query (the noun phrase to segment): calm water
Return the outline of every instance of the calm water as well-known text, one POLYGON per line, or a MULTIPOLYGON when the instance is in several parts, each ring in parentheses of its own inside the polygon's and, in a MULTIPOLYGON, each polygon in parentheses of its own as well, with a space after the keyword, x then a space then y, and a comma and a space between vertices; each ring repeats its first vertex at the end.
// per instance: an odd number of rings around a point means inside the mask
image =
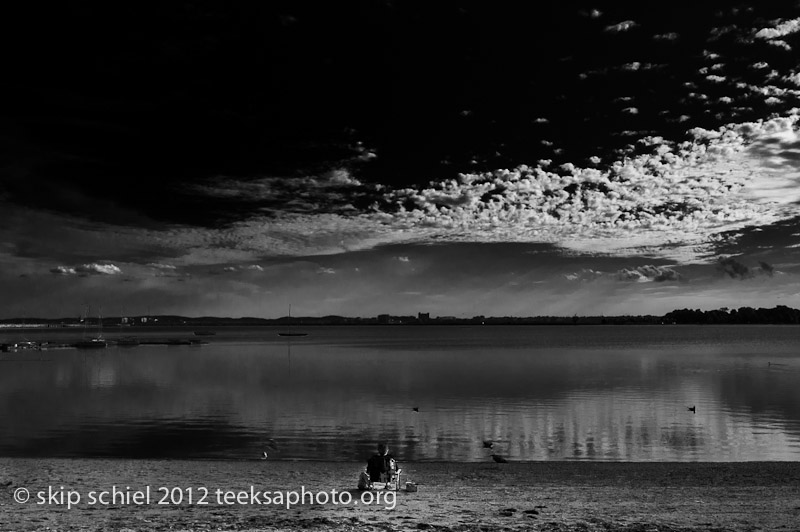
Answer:
MULTIPOLYGON (((496 452, 517 460, 711 461, 800 460, 800 326, 679 326, 477 327, 312 327, 308 337, 285 339, 272 328, 221 329, 202 346, 160 346, 112 347, 101 351, 57 350, 0 354, 0 456, 168 457, 256 459, 267 449, 271 459, 360 460, 371 453, 376 441, 387 440, 400 460, 486 461, 489 453, 481 441, 493 439, 496 452), (266 448, 270 437, 278 444, 277 452, 266 448)), ((66 340, 73 334, 60 331, 2 332, 0 341, 29 339, 66 340)), ((134 334, 141 338, 194 337, 191 331, 132 330, 106 332, 106 338, 134 334)))

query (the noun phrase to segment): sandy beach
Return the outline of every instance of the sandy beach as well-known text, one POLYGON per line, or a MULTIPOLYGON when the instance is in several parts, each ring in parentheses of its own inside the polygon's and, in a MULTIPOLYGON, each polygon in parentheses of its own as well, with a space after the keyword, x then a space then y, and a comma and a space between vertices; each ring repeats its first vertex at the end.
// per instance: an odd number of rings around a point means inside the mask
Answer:
POLYGON ((406 481, 417 483, 418 492, 372 493, 364 500, 354 488, 361 463, 252 460, 248 461, 188 461, 0 458, 0 531, 176 531, 227 530, 268 531, 282 530, 367 531, 421 530, 464 531, 520 530, 577 531, 610 530, 643 531, 712 530, 794 530, 800 520, 800 462, 699 463, 589 463, 585 462, 487 463, 402 463, 406 481), (305 489, 305 501, 287 505, 289 491, 301 496, 305 489))

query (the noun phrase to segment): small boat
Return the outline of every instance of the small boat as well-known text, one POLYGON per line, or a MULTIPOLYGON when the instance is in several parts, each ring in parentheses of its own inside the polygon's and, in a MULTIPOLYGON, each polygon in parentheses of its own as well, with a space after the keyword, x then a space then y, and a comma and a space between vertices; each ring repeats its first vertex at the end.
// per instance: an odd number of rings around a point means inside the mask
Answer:
POLYGON ((25 341, 13 343, 7 344, 1 344, 0 349, 4 352, 14 352, 24 350, 37 350, 41 349, 40 345, 35 342, 25 341))
POLYGON ((289 305, 288 315, 287 320, 287 330, 284 332, 279 332, 278 335, 285 337, 302 337, 308 335, 308 333, 302 332, 291 332, 291 305, 289 305))
POLYGON ((40 344, 36 342, 30 341, 22 341, 16 343, 16 348, 20 350, 36 350, 40 349, 40 344))
POLYGON ((194 335, 199 336, 213 336, 217 333, 213 331, 209 331, 201 330, 199 331, 194 331, 194 335))
POLYGON ((102 348, 107 348, 107 341, 100 336, 84 340, 79 341, 74 344, 76 348, 87 348, 91 349, 102 348))

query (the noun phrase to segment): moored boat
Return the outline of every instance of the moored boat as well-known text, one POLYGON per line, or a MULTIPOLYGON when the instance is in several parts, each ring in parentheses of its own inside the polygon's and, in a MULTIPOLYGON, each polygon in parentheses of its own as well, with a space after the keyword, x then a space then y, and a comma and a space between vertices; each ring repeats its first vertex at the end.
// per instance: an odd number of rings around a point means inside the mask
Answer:
POLYGON ((91 349, 102 348, 107 348, 107 341, 101 337, 96 337, 88 339, 79 341, 73 345, 77 348, 87 348, 91 349))

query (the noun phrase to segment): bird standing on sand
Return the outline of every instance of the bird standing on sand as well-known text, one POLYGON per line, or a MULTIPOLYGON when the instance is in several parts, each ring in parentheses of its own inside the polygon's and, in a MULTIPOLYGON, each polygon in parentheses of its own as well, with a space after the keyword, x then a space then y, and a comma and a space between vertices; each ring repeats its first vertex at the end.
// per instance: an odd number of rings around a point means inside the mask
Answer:
POLYGON ((483 443, 484 448, 488 448, 490 449, 493 447, 494 443, 490 440, 484 440, 483 443))
POLYGON ((414 407, 411 409, 415 412, 419 412, 419 407, 414 407))
POLYGON ((687 410, 692 412, 695 413, 696 413, 696 406, 694 405, 692 406, 687 408, 687 410))
POLYGON ((490 455, 496 463, 508 463, 508 461, 503 457, 499 455, 495 454, 492 454, 490 455))

